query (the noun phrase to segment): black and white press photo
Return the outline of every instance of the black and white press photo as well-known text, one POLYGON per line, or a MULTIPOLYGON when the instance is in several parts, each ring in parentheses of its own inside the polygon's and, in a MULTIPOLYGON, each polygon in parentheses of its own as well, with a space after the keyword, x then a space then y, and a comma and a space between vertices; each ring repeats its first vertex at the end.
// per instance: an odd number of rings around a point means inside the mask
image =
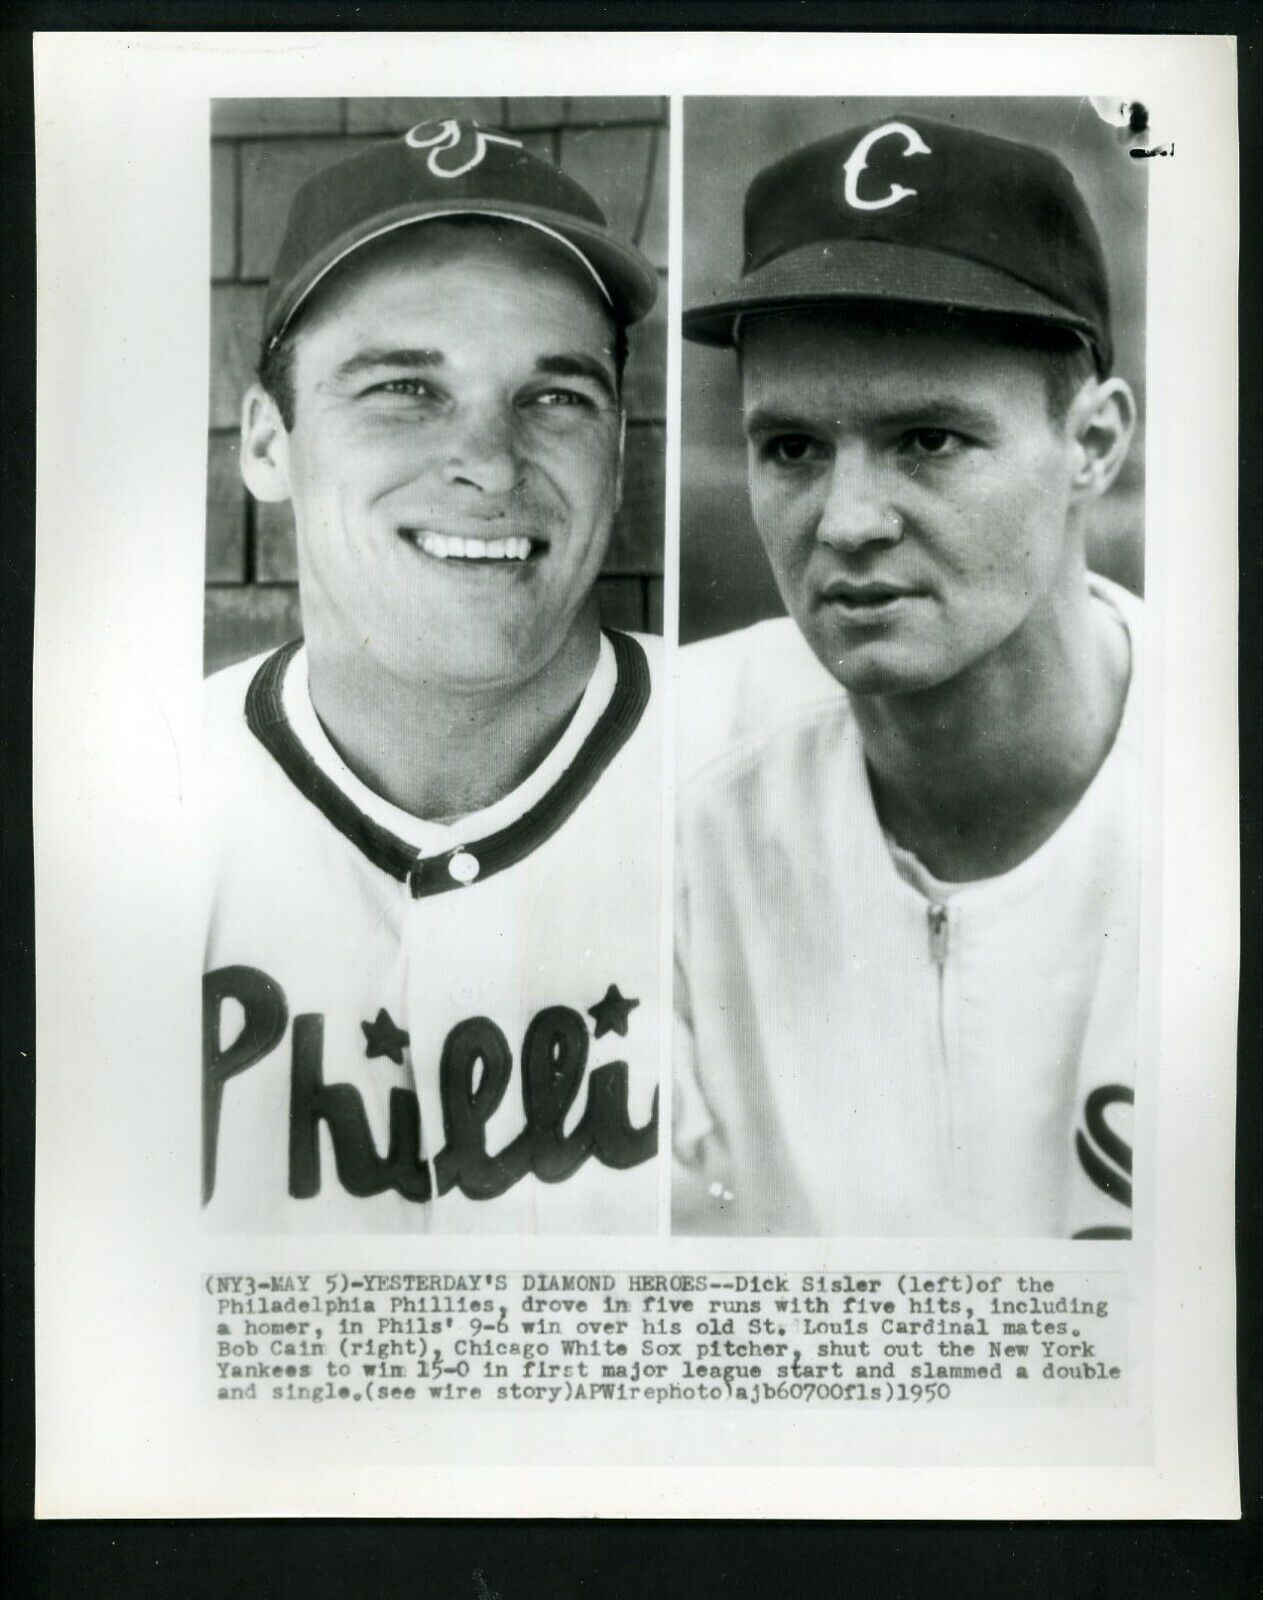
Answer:
POLYGON ((678 790, 674 1230, 702 1234, 1129 1238, 1138 1062, 1144 646, 1143 417, 1147 138, 1141 119, 1085 99, 687 99, 684 112, 685 258, 680 740, 678 790))
POLYGON ((34 793, 37 914, 37 1515, 55 1517, 1171 1519, 1236 1515, 1233 1149, 1237 957, 1236 502, 1237 137, 1234 40, 1214 36, 602 31, 46 34, 36 39, 39 414, 34 793))
POLYGON ((631 1233, 656 1229, 662 751, 660 743, 666 114, 661 100, 219 100, 213 107, 213 283, 205 723, 207 915, 203 1049, 203 1198, 208 1226, 227 1231, 631 1233))

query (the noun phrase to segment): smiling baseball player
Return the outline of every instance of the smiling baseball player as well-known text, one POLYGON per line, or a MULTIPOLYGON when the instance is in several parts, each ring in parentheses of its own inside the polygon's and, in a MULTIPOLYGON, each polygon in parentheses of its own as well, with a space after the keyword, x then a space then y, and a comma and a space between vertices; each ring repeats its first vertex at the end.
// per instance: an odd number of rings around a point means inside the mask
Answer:
POLYGON ((1141 604, 1085 567, 1084 513, 1118 476, 1133 430, 1134 400, 1113 372, 1106 271, 1094 226, 1068 171, 1045 151, 908 114, 806 146, 757 176, 745 200, 745 267, 739 283, 685 315, 687 338, 738 351, 752 512, 790 616, 685 651, 689 778, 681 790, 675 1229, 694 1233, 1127 1237, 1129 1229, 1139 930, 1141 604))
POLYGON ((578 185, 507 135, 454 118, 422 126, 316 175, 297 194, 266 296, 260 371, 243 404, 242 476, 258 501, 291 501, 297 530, 304 639, 214 676, 208 683, 206 784, 210 908, 204 984, 203 1194, 211 1222, 221 1229, 593 1233, 653 1231, 656 1219, 660 759, 653 640, 600 629, 594 591, 621 491, 625 332, 654 302, 656 274, 578 185))

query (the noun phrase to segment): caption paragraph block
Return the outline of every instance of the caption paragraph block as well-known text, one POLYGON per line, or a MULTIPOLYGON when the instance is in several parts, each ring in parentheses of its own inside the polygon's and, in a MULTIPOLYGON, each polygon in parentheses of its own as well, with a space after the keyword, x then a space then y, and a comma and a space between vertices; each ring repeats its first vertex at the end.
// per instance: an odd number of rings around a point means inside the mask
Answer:
POLYGON ((578 1405, 1119 1406, 1128 1379, 1124 1273, 717 1272, 336 1272, 209 1275, 204 1279, 206 1379, 215 1400, 230 1403, 509 1407, 578 1405))

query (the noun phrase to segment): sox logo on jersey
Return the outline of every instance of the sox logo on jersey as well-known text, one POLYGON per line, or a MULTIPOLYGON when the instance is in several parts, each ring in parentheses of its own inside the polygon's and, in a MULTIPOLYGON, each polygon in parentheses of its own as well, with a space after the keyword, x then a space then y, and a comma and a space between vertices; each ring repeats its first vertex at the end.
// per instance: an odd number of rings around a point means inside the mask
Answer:
MULTIPOLYGON (((1111 1106, 1133 1107, 1135 1102, 1134 1090, 1130 1085, 1110 1084, 1095 1088, 1087 1095, 1082 1110, 1082 1126, 1076 1128, 1074 1142, 1078 1168, 1097 1191, 1113 1200, 1130 1213, 1132 1205, 1132 1177, 1133 1153, 1130 1144, 1107 1120, 1106 1113, 1111 1106)), ((1078 1239, 1126 1239, 1131 1237, 1130 1215, 1124 1219, 1096 1224, 1079 1229, 1073 1236, 1078 1239)))

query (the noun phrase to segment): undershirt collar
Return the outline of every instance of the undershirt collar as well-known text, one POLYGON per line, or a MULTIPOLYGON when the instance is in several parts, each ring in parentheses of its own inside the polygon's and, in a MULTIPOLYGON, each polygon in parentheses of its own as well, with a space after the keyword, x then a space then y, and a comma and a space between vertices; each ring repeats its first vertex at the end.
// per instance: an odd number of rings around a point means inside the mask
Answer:
POLYGON ((419 856, 439 855, 503 829, 519 819, 557 783, 608 706, 618 680, 614 652, 609 638, 602 632, 596 667, 564 732, 547 756, 518 786, 492 805, 441 823, 418 818, 380 796, 352 772, 332 744, 316 712, 310 694, 306 645, 299 648, 287 666, 281 692, 285 717, 315 765, 365 816, 411 846, 419 856))

